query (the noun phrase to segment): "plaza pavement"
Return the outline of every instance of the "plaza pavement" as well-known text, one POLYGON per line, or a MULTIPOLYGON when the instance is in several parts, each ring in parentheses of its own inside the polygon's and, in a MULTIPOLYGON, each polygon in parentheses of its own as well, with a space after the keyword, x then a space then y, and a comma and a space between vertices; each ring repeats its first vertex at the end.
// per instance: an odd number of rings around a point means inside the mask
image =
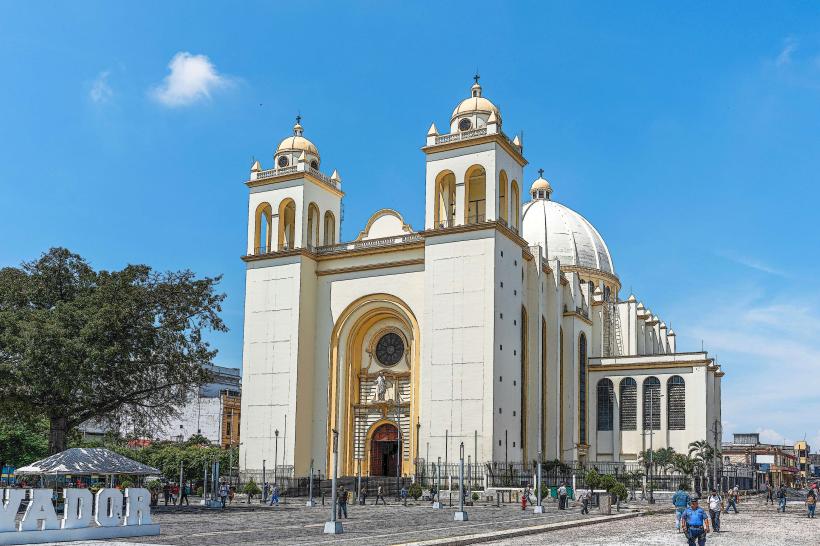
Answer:
MULTIPOLYGON (((730 546, 781 545, 796 546, 820 544, 820 515, 813 519, 807 519, 804 503, 796 501, 788 503, 786 514, 777 513, 774 506, 764 506, 760 497, 739 505, 739 514, 723 514, 721 520, 721 533, 709 533, 706 546, 730 546)), ((612 521, 602 524, 519 537, 511 540, 506 539, 485 543, 496 545, 532 545, 548 543, 569 546, 627 546, 687 544, 682 535, 674 531, 674 516, 670 511, 628 520, 612 521)))
MULTIPOLYGON (((350 505, 348 509, 350 518, 343 521, 344 534, 337 536, 323 534, 324 523, 329 519, 330 506, 304 507, 304 499, 288 499, 288 504, 274 507, 251 506, 236 504, 224 510, 206 510, 201 507, 157 509, 153 514, 154 521, 161 524, 162 534, 156 537, 143 537, 122 540, 123 544, 199 545, 204 544, 257 545, 281 544, 285 545, 340 544, 371 545, 413 543, 445 538, 449 544, 458 536, 503 532, 535 526, 607 519, 593 512, 590 516, 581 515, 579 509, 558 511, 554 503, 547 503, 544 514, 535 515, 530 508, 523 512, 517 504, 502 504, 499 508, 492 504, 465 507, 470 519, 466 522, 453 522, 453 514, 458 509, 457 505, 434 511, 429 502, 409 502, 406 507, 394 502, 385 506, 375 506, 370 503, 366 506, 350 505)), ((635 518, 637 512, 623 510, 610 518, 635 518)), ((497 535, 483 537, 484 541, 497 537, 497 535)))

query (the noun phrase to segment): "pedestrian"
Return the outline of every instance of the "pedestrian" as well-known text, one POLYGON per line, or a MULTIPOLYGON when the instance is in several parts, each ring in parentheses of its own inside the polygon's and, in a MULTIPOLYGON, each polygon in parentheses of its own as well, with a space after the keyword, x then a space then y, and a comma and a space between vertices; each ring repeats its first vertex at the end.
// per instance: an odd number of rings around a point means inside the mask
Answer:
POLYGON ((713 488, 711 494, 708 498, 708 508, 713 530, 716 532, 720 532, 720 516, 722 505, 722 497, 718 494, 717 490, 713 488))
POLYGON ((179 493, 179 484, 175 484, 171 486, 171 505, 176 505, 176 503, 179 493))
POLYGON ((735 513, 738 514, 737 503, 739 500, 739 489, 737 485, 729 491, 728 498, 728 505, 726 509, 727 515, 730 509, 734 509, 735 513))
POLYGON ((525 487, 522 492, 521 497, 521 507, 522 511, 526 510, 527 503, 527 499, 529 494, 529 490, 528 487, 525 487))
POLYGON ((190 483, 184 483, 180 489, 179 506, 182 506, 183 501, 185 502, 186 506, 190 506, 189 505, 190 483))
POLYGON ((380 499, 384 505, 386 506, 386 502, 383 493, 383 489, 382 485, 378 485, 377 490, 377 494, 376 499, 374 504, 377 505, 380 499))
POLYGON ((408 490, 403 486, 400 492, 400 497, 403 501, 403 505, 406 506, 407 504, 408 490))
POLYGON ((222 509, 225 509, 227 501, 228 495, 228 487, 226 483, 222 482, 219 489, 219 493, 222 509))
POLYGON ((167 507, 171 496, 171 490, 170 485, 166 483, 163 487, 164 505, 167 507))
POLYGON ((676 530, 681 530, 681 519, 684 512, 687 508, 691 500, 690 496, 684 489, 682 484, 679 484, 678 489, 672 498, 672 503, 675 507, 675 526, 676 530))
POLYGON ((278 485, 274 483, 271 491, 270 500, 270 506, 279 505, 279 489, 278 485))
POLYGON ((361 505, 365 505, 367 496, 366 488, 362 488, 359 495, 359 504, 361 505))
POLYGON ((766 503, 767 505, 770 501, 772 506, 773 504, 774 506, 774 489, 771 482, 767 482, 766 485, 766 493, 767 491, 766 503))
POLYGON ((265 481, 263 487, 263 497, 262 502, 263 504, 267 503, 268 496, 270 487, 269 482, 265 481))
POLYGON ((781 484, 778 489, 776 494, 778 501, 778 512, 782 512, 785 513, 786 507, 786 489, 784 484, 781 484))
POLYGON ((562 483, 557 492, 559 500, 559 510, 565 510, 567 507, 567 502, 568 496, 566 484, 562 483))
POLYGON ((692 498, 690 506, 684 510, 681 520, 684 532, 689 546, 696 546, 696 541, 698 546, 704 546, 706 542, 706 535, 709 531, 709 520, 703 509, 699 507, 697 498, 692 498))
POLYGON ((589 514, 589 505, 591 501, 592 497, 592 488, 587 488, 581 495, 582 508, 581 513, 584 514, 589 514))
POLYGON ((345 519, 348 519, 347 505, 348 501, 348 493, 345 487, 342 486, 339 491, 337 495, 338 511, 337 515, 337 519, 341 519, 343 514, 345 519))
POLYGON ((435 503, 436 501, 437 490, 435 485, 432 485, 430 489, 430 493, 431 505, 435 503))
POLYGON ((807 518, 814 518, 817 501, 817 495, 816 490, 813 488, 808 491, 806 500, 807 510, 807 518))

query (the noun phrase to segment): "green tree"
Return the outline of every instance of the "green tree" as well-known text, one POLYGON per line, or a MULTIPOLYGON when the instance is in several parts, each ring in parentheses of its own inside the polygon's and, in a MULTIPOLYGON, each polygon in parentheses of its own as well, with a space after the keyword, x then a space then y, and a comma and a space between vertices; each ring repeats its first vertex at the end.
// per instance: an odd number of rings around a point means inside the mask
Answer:
POLYGON ((220 278, 198 278, 190 271, 159 273, 144 265, 130 265, 119 271, 94 271, 83 258, 63 248, 52 248, 37 260, 23 263, 19 268, 0 269, 0 377, 0 412, 12 411, 36 416, 43 415, 49 420, 49 450, 52 454, 66 448, 68 432, 83 422, 94 419, 116 423, 126 417, 135 421, 147 416, 162 421, 177 413, 193 390, 208 379, 209 374, 202 364, 211 363, 216 353, 203 338, 204 330, 226 331, 219 314, 224 296, 215 291, 220 278))
POLYGON ((0 466, 10 465, 18 468, 43 458, 48 455, 48 420, 42 417, 31 417, 23 415, 0 414, 0 466))

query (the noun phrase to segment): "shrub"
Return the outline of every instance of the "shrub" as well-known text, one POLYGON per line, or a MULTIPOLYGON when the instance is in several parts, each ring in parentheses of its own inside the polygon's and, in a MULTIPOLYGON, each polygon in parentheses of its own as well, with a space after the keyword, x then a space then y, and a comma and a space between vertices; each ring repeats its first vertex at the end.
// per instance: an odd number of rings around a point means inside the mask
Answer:
POLYGON ((592 489, 596 489, 601 488, 602 484, 602 477, 596 470, 591 470, 586 473, 585 479, 587 488, 592 489))
POLYGON ((134 487, 134 482, 128 478, 124 478, 120 483, 120 488, 123 489, 130 488, 134 487))
POLYGON ((415 482, 409 487, 408 491, 408 495, 415 500, 418 500, 422 495, 422 489, 419 483, 415 482))
POLYGON ((478 501, 480 497, 479 493, 475 492, 472 493, 472 498, 473 502, 477 502, 478 501))
POLYGON ((152 491, 158 492, 162 489, 162 485, 160 481, 158 480, 151 480, 153 481, 149 481, 146 485, 146 488, 152 491))
POLYGON ((251 495, 259 495, 262 491, 252 478, 248 483, 244 486, 242 491, 246 494, 251 495))
POLYGON ((201 497, 204 493, 204 489, 203 486, 199 486, 197 487, 196 488, 196 495, 201 497))

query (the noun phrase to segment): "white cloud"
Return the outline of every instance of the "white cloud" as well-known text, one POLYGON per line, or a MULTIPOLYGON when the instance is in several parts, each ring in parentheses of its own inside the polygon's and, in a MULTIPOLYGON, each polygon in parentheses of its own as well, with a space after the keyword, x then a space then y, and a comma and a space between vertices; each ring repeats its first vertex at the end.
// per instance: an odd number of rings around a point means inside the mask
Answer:
POLYGON ((787 445, 793 445, 794 441, 787 438, 775 430, 768 428, 759 428, 755 431, 760 434, 760 442, 765 443, 787 445))
POLYGON ((776 59, 775 64, 778 66, 784 66, 790 64, 792 61, 792 54, 797 50, 798 46, 797 41, 793 38, 789 38, 785 40, 785 44, 783 48, 776 59))
POLYGON ((98 104, 108 102, 113 96, 113 91, 108 82, 108 78, 111 73, 108 71, 104 71, 99 73, 95 80, 93 81, 89 92, 89 96, 92 101, 98 104))
POLYGON ((160 103, 169 107, 175 107, 186 106, 202 100, 210 99, 212 92, 230 86, 232 82, 231 78, 219 73, 214 65, 206 55, 196 55, 186 52, 178 52, 171 60, 168 66, 170 72, 161 83, 153 88, 150 92, 151 96, 160 103))
POLYGON ((755 258, 740 255, 730 251, 724 251, 722 252, 718 252, 718 255, 731 261, 749 268, 769 274, 787 278, 790 276, 787 273, 764 262, 755 258))

